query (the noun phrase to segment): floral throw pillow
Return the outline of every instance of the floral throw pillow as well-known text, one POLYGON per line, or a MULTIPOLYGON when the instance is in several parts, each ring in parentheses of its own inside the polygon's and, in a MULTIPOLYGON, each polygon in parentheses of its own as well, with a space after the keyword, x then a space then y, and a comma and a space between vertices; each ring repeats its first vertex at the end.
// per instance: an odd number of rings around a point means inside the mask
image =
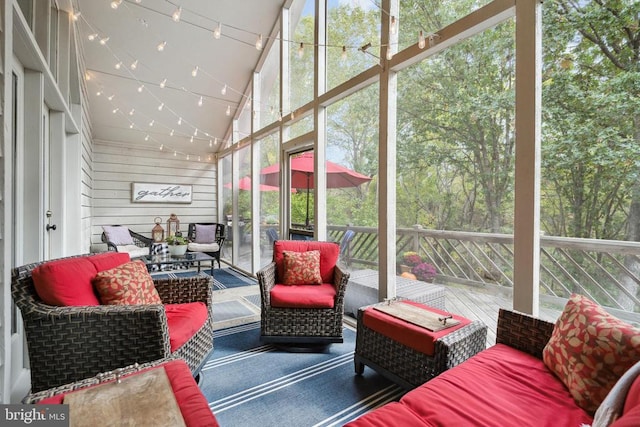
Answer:
POLYGON ((320 272, 320 251, 316 251, 299 252, 287 251, 283 251, 284 271, 283 284, 290 285, 318 285, 322 283, 322 278, 320 272))
POLYGON ((128 305, 151 304, 163 304, 144 263, 138 260, 126 263, 114 268, 100 272, 93 278, 93 283, 98 293, 101 303, 105 305, 128 305))
POLYGON ((556 323, 551 337, 543 351, 543 362, 565 385, 578 405, 591 414, 595 412, 618 379, 636 362, 640 359, 640 330, 612 316, 594 302, 583 296, 574 294, 570 298, 556 323))

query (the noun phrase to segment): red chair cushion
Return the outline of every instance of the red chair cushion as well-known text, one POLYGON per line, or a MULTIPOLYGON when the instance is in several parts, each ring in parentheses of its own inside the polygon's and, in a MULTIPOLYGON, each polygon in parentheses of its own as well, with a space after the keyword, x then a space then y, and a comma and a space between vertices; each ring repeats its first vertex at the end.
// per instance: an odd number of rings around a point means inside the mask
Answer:
POLYGON ((333 308, 335 303, 336 290, 333 284, 329 283, 324 283, 320 285, 290 285, 276 284, 272 289, 270 293, 271 307, 288 308, 333 308))
POLYGON ((276 282, 281 282, 284 275, 284 260, 283 251, 306 252, 316 250, 320 251, 320 272, 323 283, 333 283, 334 269, 339 257, 339 244, 332 242, 304 241, 284 240, 274 241, 274 260, 276 264, 277 278, 276 282))
POLYGON ((91 256, 86 258, 96 267, 98 273, 99 272, 110 269, 121 265, 126 263, 130 261, 130 257, 128 253, 124 252, 116 252, 110 251, 91 256))
POLYGON ((43 302, 50 305, 59 306, 96 306, 101 304, 92 285, 92 280, 97 272, 96 267, 85 257, 78 257, 52 261, 40 265, 32 270, 32 276, 36 292, 43 302))
MULTIPOLYGON (((425 354, 432 356, 434 353, 435 341, 471 323, 470 320, 458 315, 453 315, 453 318, 460 321, 459 324, 436 332, 426 329, 370 307, 364 311, 363 322, 365 326, 408 347, 425 354)), ((404 301, 400 303, 409 304, 442 315, 447 315, 451 313, 410 301, 404 301)))
POLYGON ((188 341, 205 323, 208 317, 208 310, 206 304, 199 302, 194 303, 174 304, 166 304, 165 309, 170 339, 170 348, 172 353, 178 349, 188 341))
MULTIPOLYGON (((191 427, 216 427, 219 425, 213 414, 209 408, 207 400, 198 387, 187 364, 182 360, 173 360, 156 367, 148 368, 151 369, 157 369, 164 367, 186 426, 191 427)), ((62 404, 66 393, 41 400, 37 403, 43 405, 62 404)))

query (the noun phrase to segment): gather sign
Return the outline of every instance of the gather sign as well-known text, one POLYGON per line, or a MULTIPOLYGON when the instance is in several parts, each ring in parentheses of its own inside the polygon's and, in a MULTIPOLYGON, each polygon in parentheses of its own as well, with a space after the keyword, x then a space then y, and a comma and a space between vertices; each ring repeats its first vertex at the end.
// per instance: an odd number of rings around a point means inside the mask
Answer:
POLYGON ((163 184, 150 183, 132 183, 132 202, 136 203, 140 202, 163 203, 192 203, 192 185, 163 184))

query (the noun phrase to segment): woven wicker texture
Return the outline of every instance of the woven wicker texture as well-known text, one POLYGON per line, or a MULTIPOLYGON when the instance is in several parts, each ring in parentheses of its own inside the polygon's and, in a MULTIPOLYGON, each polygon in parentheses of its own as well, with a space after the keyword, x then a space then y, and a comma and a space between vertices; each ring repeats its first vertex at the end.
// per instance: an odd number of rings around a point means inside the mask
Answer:
MULTIPOLYGON (((146 247, 150 247, 153 241, 153 239, 147 237, 133 231, 129 230, 129 232, 136 246, 144 248, 146 247)), ((108 251, 117 251, 117 246, 113 243, 107 240, 107 235, 103 232, 101 236, 102 242, 107 244, 108 251)))
POLYGON ((498 318, 496 343, 502 343, 519 350, 523 351, 536 357, 542 360, 542 351, 550 338, 554 327, 554 324, 528 315, 503 309, 499 309, 498 318))
POLYGON ((277 282, 275 261, 267 266, 256 273, 261 293, 261 334, 264 341, 286 337, 300 339, 306 339, 310 341, 320 341, 324 338, 331 339, 335 342, 342 342, 342 330, 344 299, 345 291, 350 276, 338 263, 334 269, 334 278, 333 283, 337 291, 333 308, 329 309, 275 308, 270 305, 270 291, 277 282))
MULTIPOLYGON (((28 347, 33 392, 44 390, 93 376, 100 372, 108 371, 137 363, 143 363, 171 356, 166 315, 164 305, 55 307, 43 303, 35 292, 31 271, 43 262, 39 262, 12 269, 12 296, 22 315, 28 347)), ((195 375, 213 348, 212 289, 212 278, 203 276, 198 277, 155 280, 154 284, 164 304, 172 303, 203 302, 209 307, 209 318, 198 332, 180 348, 173 355, 183 358, 195 375)))
POLYGON ((364 310, 368 307, 363 307, 358 310, 358 318, 356 344, 356 349, 354 360, 356 373, 361 374, 365 364, 391 379, 398 384, 408 389, 414 388, 433 378, 446 370, 458 365, 472 356, 485 349, 486 342, 487 326, 477 320, 435 341, 434 355, 430 356, 408 347, 365 326, 363 320, 364 310))

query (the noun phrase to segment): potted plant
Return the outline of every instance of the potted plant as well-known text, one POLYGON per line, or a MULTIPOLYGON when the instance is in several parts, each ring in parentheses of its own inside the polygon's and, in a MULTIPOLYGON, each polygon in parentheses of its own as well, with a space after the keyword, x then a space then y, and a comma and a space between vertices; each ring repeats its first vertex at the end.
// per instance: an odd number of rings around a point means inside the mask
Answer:
POLYGON ((417 279, 423 281, 428 282, 432 282, 436 276, 437 272, 435 268, 432 264, 425 262, 421 262, 415 266, 411 269, 411 273, 415 275, 417 279))
POLYGON ((423 262, 422 258, 419 256, 417 252, 412 251, 408 251, 399 256, 398 259, 399 269, 399 273, 411 272, 412 268, 422 262, 423 262))
POLYGON ((184 256, 187 250, 188 240, 182 236, 173 235, 166 238, 166 243, 168 244, 169 250, 172 256, 184 256))

